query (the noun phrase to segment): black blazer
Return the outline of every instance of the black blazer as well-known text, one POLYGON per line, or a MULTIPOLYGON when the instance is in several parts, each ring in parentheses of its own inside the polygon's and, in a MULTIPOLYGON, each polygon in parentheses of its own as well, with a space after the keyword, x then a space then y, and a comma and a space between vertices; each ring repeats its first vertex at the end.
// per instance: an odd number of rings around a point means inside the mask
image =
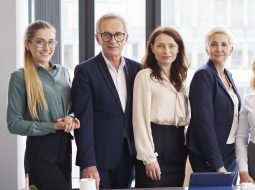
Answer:
MULTIPOLYGON (((226 144, 231 128, 233 119, 234 109, 234 105, 228 92, 219 76, 217 71, 212 61, 210 60, 196 72, 191 82, 189 96, 191 108, 191 120, 187 134, 187 144, 189 151, 190 151, 202 157, 214 169, 228 165, 227 161, 233 162, 235 159, 235 144, 226 144)), ((238 108, 240 111, 241 101, 238 92, 230 72, 226 68, 224 71, 232 85, 233 89, 239 100, 238 108)))
POLYGON ((125 57, 125 69, 127 85, 127 99, 125 112, 123 112, 119 96, 109 71, 101 53, 98 54, 98 55, 76 66, 75 70, 75 74, 72 86, 72 95, 73 109, 75 116, 79 119, 81 124, 80 129, 74 131, 74 133, 77 146, 77 153, 76 164, 82 168, 80 169, 91 166, 96 166, 101 169, 106 169, 113 168, 119 161, 122 152, 124 136, 124 132, 127 138, 129 151, 132 161, 134 161, 136 153, 135 150, 132 123, 132 108, 133 86, 134 80, 137 73, 140 69, 140 64, 125 57))

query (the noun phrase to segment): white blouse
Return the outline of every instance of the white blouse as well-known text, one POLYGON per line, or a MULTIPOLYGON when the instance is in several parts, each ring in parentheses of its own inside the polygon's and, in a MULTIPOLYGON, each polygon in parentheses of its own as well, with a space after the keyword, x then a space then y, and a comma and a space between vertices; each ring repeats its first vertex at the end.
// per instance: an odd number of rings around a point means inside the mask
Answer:
POLYGON ((188 99, 185 93, 185 89, 183 89, 178 93, 167 77, 162 73, 164 79, 161 83, 154 77, 150 77, 152 70, 148 68, 143 70, 142 70, 137 74, 134 85, 133 104, 133 125, 135 142, 137 153, 137 159, 142 160, 144 164, 148 164, 156 161, 158 154, 155 152, 153 139, 151 131, 151 122, 158 124, 165 125, 184 126, 189 124, 190 118, 190 113, 188 103, 188 99))
POLYGON ((255 93, 247 95, 244 99, 244 102, 242 106, 241 110, 239 114, 239 125, 237 130, 236 143, 236 154, 239 171, 248 171, 248 167, 247 148, 249 140, 254 143, 255 143, 255 93))
POLYGON ((231 97, 232 101, 234 105, 234 111, 233 120, 229 136, 227 140, 227 143, 225 144, 231 144, 235 143, 235 139, 237 131, 238 125, 238 111, 239 113, 238 106, 238 98, 236 94, 235 93, 232 88, 230 89, 232 90, 228 91, 231 97))
POLYGON ((235 139, 237 131, 238 125, 238 111, 239 113, 238 106, 238 102, 239 104, 238 98, 234 91, 232 87, 232 85, 229 81, 227 78, 227 80, 230 85, 230 89, 228 89, 224 82, 219 73, 218 74, 219 78, 223 81, 222 82, 227 90, 230 96, 234 106, 234 111, 233 120, 229 136, 228 137, 226 144, 231 144, 235 143, 235 139))

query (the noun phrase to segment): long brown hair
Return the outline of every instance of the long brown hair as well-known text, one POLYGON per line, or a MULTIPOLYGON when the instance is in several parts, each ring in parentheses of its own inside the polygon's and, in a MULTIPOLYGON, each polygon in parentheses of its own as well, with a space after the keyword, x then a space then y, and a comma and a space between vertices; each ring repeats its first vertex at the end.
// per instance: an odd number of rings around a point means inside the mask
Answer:
POLYGON ((183 81, 185 81, 187 77, 188 63, 184 45, 181 35, 173 28, 169 27, 158 27, 151 33, 148 42, 147 41, 146 53, 142 61, 142 68, 151 68, 152 70, 151 76, 153 76, 160 81, 164 80, 163 79, 161 73, 161 69, 159 65, 158 66, 157 61, 153 52, 152 53, 151 45, 154 45, 156 37, 160 35, 161 34, 165 34, 173 38, 178 45, 178 50, 179 50, 176 58, 172 64, 170 70, 170 77, 169 79, 170 81, 176 89, 178 91, 182 90, 183 85, 183 81))
MULTIPOLYGON (((42 85, 42 83, 36 71, 36 66, 33 60, 33 58, 31 52, 26 48, 25 47, 24 54, 24 74, 26 87, 27 99, 28 108, 31 116, 33 120, 39 119, 38 118, 37 108, 43 108, 47 110, 48 106, 45 97, 42 85)), ((56 32, 55 28, 52 25, 45 21, 39 20, 37 20, 29 25, 26 30, 25 34, 24 43, 29 43, 30 40, 32 40, 36 32, 41 29, 51 29, 55 34, 56 32)))

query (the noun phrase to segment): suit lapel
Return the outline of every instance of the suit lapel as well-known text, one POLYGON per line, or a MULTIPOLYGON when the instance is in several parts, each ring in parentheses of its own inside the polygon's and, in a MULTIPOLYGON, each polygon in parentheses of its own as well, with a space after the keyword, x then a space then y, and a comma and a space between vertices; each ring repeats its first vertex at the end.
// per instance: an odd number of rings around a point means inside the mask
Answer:
MULTIPOLYGON (((231 99, 230 95, 227 90, 225 86, 220 78, 216 69, 214 65, 211 61, 210 59, 208 62, 208 65, 210 69, 211 69, 217 80, 217 81, 221 87, 222 87, 224 91, 230 99, 231 99)), ((228 78, 228 79, 230 82, 236 95, 237 95, 238 101, 239 102, 238 105, 240 111, 241 101, 241 99, 237 89, 231 75, 228 70, 224 69, 226 70, 224 71, 228 78)))
POLYGON ((132 91, 130 81, 130 76, 131 76, 130 74, 131 70, 129 66, 130 66, 128 61, 126 60, 125 59, 126 64, 125 62, 125 68, 124 66, 126 80, 127 90, 127 96, 126 105, 125 114, 130 108, 131 103, 130 105, 130 103, 132 95, 132 91))
MULTIPOLYGON (((231 98, 224 84, 223 83, 223 82, 219 76, 219 75, 214 65, 210 59, 208 62, 209 67, 214 75, 216 77, 217 81, 229 98, 231 98)), ((229 76, 228 77, 229 79, 229 76)), ((232 82, 231 83, 232 85, 232 82)))
POLYGON ((109 70, 103 57, 101 53, 96 57, 96 62, 103 77, 108 87, 112 93, 113 96, 116 102, 119 106, 119 109, 120 107, 121 111, 123 111, 120 100, 118 93, 113 80, 109 70))
POLYGON ((240 110, 241 100, 241 99, 238 92, 237 87, 236 87, 232 77, 230 73, 226 70, 226 74, 232 86, 234 91, 237 96, 238 100, 239 103, 238 104, 240 110))
POLYGON ((221 79, 218 74, 218 72, 216 78, 217 76, 217 80, 220 85, 224 90, 227 95, 231 98, 227 89, 226 88, 226 87, 221 79))

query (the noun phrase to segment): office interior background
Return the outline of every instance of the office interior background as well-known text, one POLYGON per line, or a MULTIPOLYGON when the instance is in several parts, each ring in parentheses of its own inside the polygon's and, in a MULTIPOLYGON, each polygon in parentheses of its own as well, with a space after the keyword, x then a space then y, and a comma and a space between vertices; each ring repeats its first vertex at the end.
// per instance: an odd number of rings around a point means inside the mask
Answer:
MULTIPOLYGON (((124 50, 124 55, 141 62, 144 53, 146 41, 150 32, 158 25, 175 27, 181 34, 184 40, 189 60, 190 66, 187 82, 188 86, 194 72, 198 67, 206 62, 208 58, 204 46, 204 38, 207 31, 214 25, 224 25, 228 27, 233 34, 235 40, 234 51, 231 57, 228 61, 227 67, 232 73, 242 97, 249 93, 249 82, 251 75, 251 65, 255 58, 255 0, 10 0, 1 2, 0 11, 1 31, 0 29, 1 43, 0 47, 1 53, 0 86, 1 86, 0 95, 0 137, 1 141, 0 146, 0 190, 18 189, 19 190, 23 189, 25 184, 25 178, 23 166, 23 160, 25 145, 25 137, 18 136, 9 134, 7 129, 6 116, 8 85, 9 76, 11 72, 22 66, 23 56, 23 37, 25 29, 28 23, 35 20, 40 19, 46 20, 52 23, 57 29, 57 39, 59 43, 54 56, 53 61, 58 64, 62 64, 69 68, 71 76, 76 65, 80 62, 93 56, 99 52, 100 48, 96 43, 94 36, 95 32, 95 22, 103 13, 112 12, 122 15, 126 20, 128 24, 128 32, 129 36, 128 43, 124 50)), ((73 144, 73 183, 75 187, 79 178, 79 168, 74 165, 75 160, 76 150, 75 144, 73 144)))

